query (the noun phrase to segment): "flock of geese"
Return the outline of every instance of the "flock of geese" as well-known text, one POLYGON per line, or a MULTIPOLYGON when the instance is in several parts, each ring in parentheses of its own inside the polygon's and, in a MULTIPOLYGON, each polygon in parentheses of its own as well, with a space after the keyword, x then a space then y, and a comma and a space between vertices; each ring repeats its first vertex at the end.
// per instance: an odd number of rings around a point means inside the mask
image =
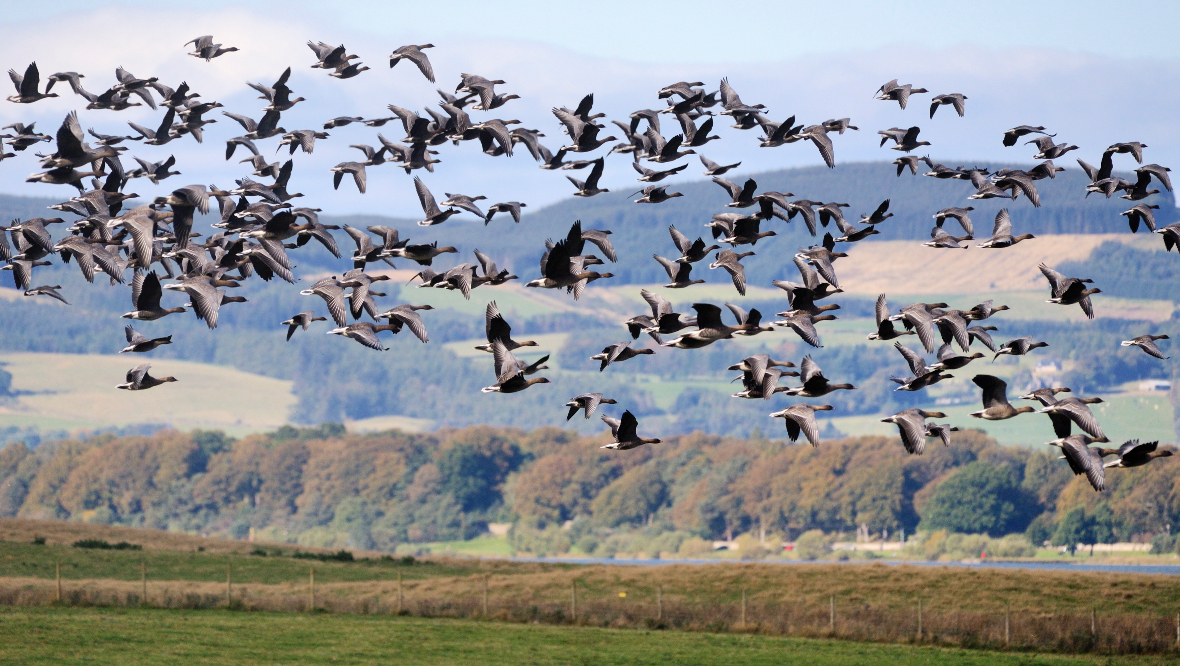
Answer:
MULTIPOLYGON (((646 289, 639 292, 651 310, 623 321, 631 336, 590 357, 605 368, 657 350, 630 346, 645 333, 662 348, 699 349, 722 340, 788 329, 810 346, 821 347, 817 324, 836 319, 837 304, 820 304, 842 291, 835 267, 848 246, 888 229, 889 200, 857 219, 845 216, 846 203, 811 201, 788 192, 761 191, 753 178, 739 184, 722 177, 742 163, 720 165, 697 152, 716 139, 714 122, 732 122, 732 129, 761 131, 760 148, 809 142, 829 167, 835 167, 835 143, 847 132, 860 131, 846 118, 797 124, 794 115, 776 123, 763 104, 745 104, 726 78, 711 94, 702 82, 680 81, 656 91, 657 105, 611 121, 621 138, 608 134, 590 93, 573 108, 552 108, 565 144, 554 152, 540 142, 544 134, 515 120, 472 118, 501 108, 519 96, 497 91, 506 81, 463 73, 453 93, 439 90, 438 107, 419 112, 390 104, 388 118, 336 117, 317 128, 286 130, 280 115, 304 100, 289 87, 291 67, 270 84, 248 83, 265 103, 259 117, 222 111, 243 133, 226 140, 226 160, 241 149, 253 171, 228 188, 192 184, 130 206, 140 195, 124 192, 136 178, 156 185, 177 173, 174 155, 157 163, 136 157, 137 168, 125 169, 120 156, 134 142, 158 147, 190 136, 198 145, 220 102, 203 101, 184 81, 175 88, 118 67, 114 83, 101 94, 88 92, 80 72, 56 72, 42 81, 35 62, 22 74, 9 70, 17 92, 7 100, 21 105, 59 96, 54 84, 67 84, 89 110, 164 109, 156 128, 129 123, 132 135, 84 134, 77 111, 68 114, 54 136, 39 134, 33 123, 12 123, 0 137, 0 161, 36 145, 51 143, 28 182, 72 186, 78 194, 50 208, 74 217, 15 220, 0 235, 0 258, 24 294, 66 300, 56 285, 35 286, 34 271, 54 257, 75 263, 90 283, 102 272, 113 285, 131 283, 132 310, 122 317, 145 323, 190 310, 213 330, 221 307, 247 300, 229 293, 251 277, 296 283, 290 253, 314 240, 341 258, 333 226, 319 222, 319 209, 290 203, 303 195, 289 190, 296 152, 311 153, 334 129, 355 123, 376 128, 400 125, 406 136, 395 142, 377 133, 378 147, 355 143, 359 156, 331 168, 334 188, 348 175, 359 192, 366 192, 366 169, 385 164, 433 173, 441 147, 475 141, 488 157, 509 157, 522 146, 544 170, 585 171, 584 180, 568 175, 575 196, 590 197, 608 191, 600 185, 608 154, 628 155, 642 185, 635 203, 656 205, 682 195, 662 182, 689 167, 681 160, 693 154, 731 201, 707 223, 712 243, 668 227, 678 257, 652 256, 668 273, 667 289, 684 289, 705 281, 692 275, 695 263, 726 272, 739 295, 747 292, 743 262, 760 240, 777 234, 763 225, 800 219, 813 237, 832 223, 819 242, 793 254, 800 281, 775 280, 789 306, 768 323, 759 310, 695 302, 692 314, 675 312, 672 302, 646 289), (213 198, 221 216, 208 237, 193 229, 194 215, 208 213, 213 198), (289 150, 285 162, 269 163, 257 145, 270 138, 289 150), (164 291, 183 291, 190 301, 172 308, 163 306, 164 291), (67 232, 55 240, 48 229, 57 223, 67 232)), ((323 300, 327 317, 308 310, 286 320, 287 338, 319 321, 333 321, 330 333, 382 351, 382 333, 409 332, 426 343, 425 305, 377 306, 378 286, 389 275, 365 272, 369 265, 405 260, 419 264, 418 286, 470 292, 519 278, 476 249, 473 261, 435 272, 434 259, 460 250, 402 237, 400 230, 376 225, 361 229, 342 227, 355 244, 351 270, 319 280, 300 293, 323 300)), ((973 346, 985 347, 995 358, 1025 355, 1048 344, 1025 337, 997 344, 986 321, 1009 308, 989 301, 959 310, 945 303, 911 303, 893 312, 882 293, 876 303, 874 341, 893 341, 910 374, 893 378, 897 391, 921 391, 985 356, 973 346), (901 343, 914 335, 918 349, 901 343)), ((1114 450, 1089 446, 1108 441, 1089 407, 1101 398, 1057 397, 1070 388, 1044 388, 1021 397, 1042 406, 1011 406, 1003 379, 982 373, 971 379, 982 391, 983 409, 970 416, 999 421, 1034 412, 1049 415, 1065 461, 1102 491, 1105 468, 1140 466, 1172 452, 1133 439, 1114 450)), ((1063 169, 1052 163, 1078 146, 1056 143, 1045 127, 1022 125, 1002 133, 1005 147, 1029 137, 1039 164, 1028 170, 949 167, 911 153, 927 145, 916 125, 879 131, 881 148, 892 142, 898 178, 925 165, 927 177, 971 182, 970 201, 997 198, 1040 206, 1039 188, 1063 169)), ((524 286, 564 291, 578 300, 590 283, 613 275, 590 268, 618 260, 608 229, 585 229, 575 221, 566 237, 541 247, 540 276, 524 286)), ((856 386, 831 382, 810 354, 797 364, 762 354, 748 357, 729 368, 741 372, 742 389, 734 398, 769 400, 777 393, 811 400, 856 386)), ((513 353, 537 342, 513 340, 511 326, 492 300, 485 309, 486 343, 476 348, 492 355, 495 382, 482 391, 512 394, 543 383, 548 356, 528 364, 513 353)), ((1141 165, 1146 144, 1116 143, 1103 151, 1098 168, 1078 159, 1090 182, 1085 191, 1139 202, 1154 193, 1153 181, 1171 191, 1167 167, 1139 165, 1133 182, 1114 175, 1114 157, 1125 154, 1141 165)), ((488 224, 499 213, 519 222, 525 203, 510 200, 480 207, 484 196, 448 192, 440 202, 420 178, 412 178, 427 228, 466 213, 488 224)), ((948 445, 956 426, 933 422, 945 414, 909 408, 882 420, 897 425, 905 451, 920 455, 931 437, 948 445)), ((937 210, 928 247, 959 250, 975 239, 970 205, 937 210), (956 237, 943 224, 950 219, 963 231, 956 237)), ((1092 280, 1064 275, 1041 263, 1053 304, 1078 307, 1093 319, 1092 280)), ((340 80, 370 71, 343 46, 308 41, 317 68, 340 80)), ((830 404, 797 403, 770 415, 784 420, 789 438, 820 444, 815 412, 833 410, 830 404)), ((625 410, 618 419, 602 416, 614 436, 607 448, 624 450, 661 441, 639 436, 636 416, 625 410)), ((1134 233, 1141 224, 1164 237, 1165 248, 1180 246, 1180 223, 1156 229, 1153 204, 1137 203, 1124 213, 1134 233)), ((994 218, 992 233, 976 247, 1001 250, 1035 237, 1016 233, 1007 207, 994 218)), ((389 55, 390 69, 407 60, 432 84, 436 76, 426 52, 433 44, 400 46, 389 55)), ((928 90, 893 80, 879 87, 874 98, 901 106, 928 90)), ((584 393, 567 402, 567 420, 617 402, 598 393, 584 393)), ((130 370, 119 389, 145 390, 177 379, 152 376, 144 363, 130 370)), ((205 35, 185 43, 205 62, 239 50, 205 35)), ((173 342, 170 336, 148 338, 127 324, 125 353, 144 353, 173 342)), ((932 97, 929 118, 943 105, 964 116, 968 97, 950 92, 932 97)), ((1167 335, 1146 335, 1121 343, 1165 359, 1156 342, 1167 335)))

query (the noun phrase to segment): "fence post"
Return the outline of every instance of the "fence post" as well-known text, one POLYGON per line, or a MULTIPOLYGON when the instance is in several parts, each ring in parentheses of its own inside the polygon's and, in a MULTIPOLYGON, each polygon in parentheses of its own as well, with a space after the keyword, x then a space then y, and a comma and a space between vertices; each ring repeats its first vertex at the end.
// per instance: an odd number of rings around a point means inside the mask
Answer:
POLYGON ((229 608, 231 604, 231 596, 232 574, 232 564, 227 564, 227 576, 226 599, 227 608, 229 608))
MULTIPOLYGON (((60 603, 62 600, 62 587, 60 571, 60 560, 57 560, 55 564, 56 572, 56 601, 60 603)), ((1180 636, 1180 629, 1178 629, 1178 636, 1180 636)))
POLYGON ((311 567, 309 577, 309 603, 308 612, 310 613, 314 612, 315 604, 315 588, 314 567, 311 567))
POLYGON ((576 582, 575 580, 571 580, 571 621, 576 622, 577 618, 577 605, 576 582))
POLYGON ((489 575, 485 574, 484 578, 483 595, 483 615, 486 617, 489 613, 489 575))
POLYGON ((834 599, 834 595, 830 595, 829 601, 830 603, 830 630, 834 635, 835 631, 835 618, 834 599))
POLYGON ((923 634, 923 612, 922 601, 920 597, 918 600, 918 626, 917 637, 919 642, 923 641, 922 640, 923 634))
POLYGON ((403 573, 399 572, 397 582, 397 613, 400 615, 403 609, 403 597, 402 574, 403 573))
POLYGON ((1177 646, 1180 647, 1180 613, 1177 613, 1177 646))
POLYGON ((744 626, 747 621, 747 592, 744 588, 742 591, 741 620, 741 624, 744 626))
POLYGON ((1096 637, 1096 608, 1092 606, 1091 611, 1091 635, 1096 637))
POLYGON ((662 586, 657 587, 657 621, 662 621, 663 610, 662 607, 662 586))
POLYGON ((142 590, 141 605, 147 606, 148 604, 146 577, 146 561, 141 559, 141 578, 142 590))
POLYGON ((1005 647, 1010 647, 1010 608, 1009 604, 1005 604, 1005 620, 1004 624, 1005 638, 1005 647))

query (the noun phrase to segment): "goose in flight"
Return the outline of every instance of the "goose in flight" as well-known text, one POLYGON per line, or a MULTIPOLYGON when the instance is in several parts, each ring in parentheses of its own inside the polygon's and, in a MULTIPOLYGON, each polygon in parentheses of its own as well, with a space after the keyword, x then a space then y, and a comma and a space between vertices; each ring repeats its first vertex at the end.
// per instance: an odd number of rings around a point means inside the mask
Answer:
POLYGON ((887 101, 897 101, 901 109, 905 109, 910 95, 917 93, 927 93, 928 90, 921 88, 913 88, 912 84, 899 85, 896 78, 880 86, 873 99, 887 101))
POLYGON ((420 45, 410 45, 402 46, 394 50, 389 57, 389 67, 392 69, 396 64, 402 60, 406 60, 414 64, 428 81, 435 84, 435 77, 432 66, 427 56, 422 50, 435 47, 433 44, 422 44, 420 45))
POLYGON ((220 44, 213 44, 213 35, 204 35, 186 42, 183 46, 194 45, 194 52, 190 52, 188 55, 199 58, 203 58, 208 62, 212 59, 231 52, 236 52, 240 50, 236 47, 224 47, 220 44))
POLYGON ((637 431, 638 423, 636 417, 628 410, 617 420, 603 415, 600 419, 611 428, 614 441, 599 448, 614 450, 629 450, 647 444, 656 444, 662 441, 657 438, 643 438, 638 436, 637 431))
POLYGON ((634 349, 630 347, 630 341, 626 341, 613 344, 604 348, 601 352, 590 357, 591 360, 596 360, 600 361, 600 372, 613 363, 625 361, 640 355, 650 355, 656 352, 648 348, 634 349))
POLYGON ((973 417, 988 420, 1003 420, 1012 418, 1023 413, 1031 413, 1037 410, 1033 407, 1029 406, 1014 408, 1009 402, 1006 395, 1007 383, 1000 378, 989 375, 977 375, 971 380, 983 390, 982 398, 984 409, 970 414, 973 417))
POLYGON ((172 336, 170 335, 159 338, 150 339, 135 331, 131 325, 125 325, 125 334, 128 345, 118 353, 142 353, 154 350, 159 346, 172 343, 172 336))
POLYGON ((567 415, 567 421, 571 420, 579 410, 584 410, 584 418, 588 420, 600 404, 617 404, 616 400, 603 397, 603 393, 585 393, 574 397, 563 406, 571 408, 567 415))
POLYGON ((976 246, 980 248, 1005 248, 1010 247, 1022 241, 1035 238, 1034 234, 1024 234, 1017 236, 1012 236, 1012 224, 1008 210, 1004 208, 997 213, 992 234, 988 240, 976 246))
POLYGON ((39 71, 35 61, 28 65, 23 76, 19 74, 14 70, 10 69, 8 73, 16 89, 17 94, 7 97, 8 101, 16 103, 27 104, 53 97, 58 97, 58 93, 48 92, 52 85, 52 81, 47 84, 45 93, 39 92, 39 71))
POLYGON ((1172 450, 1158 450, 1158 441, 1140 443, 1138 439, 1127 441, 1117 449, 1099 449, 1100 455, 1117 455, 1116 459, 1103 464, 1103 468, 1129 468, 1143 466, 1155 459, 1173 456, 1172 450))
POLYGON ((920 409, 914 408, 905 410, 881 420, 886 423, 892 423, 898 426, 901 442, 908 453, 912 455, 923 455, 928 430, 925 422, 926 418, 945 418, 946 414, 939 412, 931 412, 920 409))
POLYGON ((932 100, 929 113, 931 120, 940 105, 951 105, 957 113, 959 117, 963 117, 965 112, 965 102, 968 98, 964 95, 957 93, 937 95, 932 100))
POLYGON ((1019 138, 1035 133, 1040 134, 1045 134, 1051 137, 1056 134, 1049 135, 1045 132, 1046 128, 1042 126, 1021 125, 1010 129, 1004 132, 1003 137, 1003 144, 1006 148, 1014 146, 1019 138))
POLYGON ((793 442, 797 441, 798 437, 802 433, 813 447, 819 447, 819 431, 815 416, 815 411, 829 411, 835 408, 830 405, 820 405, 798 404, 771 414, 772 418, 783 418, 789 439, 793 442))
POLYGON ((152 364, 142 364, 128 371, 126 375, 126 382, 122 384, 116 385, 116 388, 135 391, 136 390, 146 390, 165 383, 174 382, 178 381, 175 377, 169 376, 158 378, 151 376, 148 372, 152 364))
POLYGON ((296 331, 301 328, 306 331, 311 323, 317 321, 326 321, 325 317, 316 317, 312 311, 306 311, 298 314, 281 323, 289 327, 286 336, 286 340, 289 341, 296 331))
POLYGON ((1086 289, 1085 284, 1094 282, 1092 280, 1068 277, 1050 268, 1042 262, 1038 267, 1050 283, 1052 296, 1047 302, 1056 304, 1067 305, 1078 304, 1088 319, 1095 319, 1094 311, 1089 297, 1093 294, 1101 293, 1101 289, 1095 288, 1086 289))
POLYGON ((528 364, 523 363, 512 354, 501 340, 497 339, 491 343, 497 380, 494 385, 481 389, 482 392, 514 393, 522 391, 535 384, 550 383, 549 379, 542 377, 526 378, 528 364))
POLYGON ((416 176, 413 183, 425 215, 424 219, 417 222, 418 226, 430 226, 443 223, 453 215, 457 214, 459 211, 453 208, 449 208, 444 211, 440 209, 431 193, 425 184, 416 176))
POLYGON ((1048 444, 1061 449, 1064 457, 1075 475, 1085 474, 1091 486, 1098 492, 1105 490, 1104 467, 1100 450, 1088 447, 1092 443, 1109 441, 1104 437, 1096 439, 1083 434, 1076 434, 1049 442, 1048 444))
POLYGON ((170 314, 188 312, 184 307, 177 307, 164 309, 159 305, 163 292, 159 279, 155 272, 146 272, 137 271, 132 284, 132 302, 134 310, 121 316, 123 318, 145 321, 154 321, 170 314))
POLYGON ((593 167, 589 175, 585 181, 581 181, 570 176, 566 178, 578 189, 573 194, 580 197, 589 197, 608 192, 610 190, 597 186, 602 175, 604 166, 604 158, 600 157, 592 161, 593 167))
POLYGON ((1127 340, 1121 342, 1120 346, 1127 347, 1134 346, 1139 348, 1149 355, 1161 359, 1167 359, 1171 357, 1165 357, 1161 351, 1155 343, 1156 340, 1166 339, 1170 339, 1167 334, 1156 335, 1146 334, 1127 340))

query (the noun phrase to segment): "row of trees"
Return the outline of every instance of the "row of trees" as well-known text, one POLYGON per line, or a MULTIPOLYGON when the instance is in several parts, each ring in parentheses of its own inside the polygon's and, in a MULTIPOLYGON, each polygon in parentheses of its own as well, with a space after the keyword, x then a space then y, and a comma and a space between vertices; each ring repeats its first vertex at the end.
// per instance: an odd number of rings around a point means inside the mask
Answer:
POLYGON ((642 529, 647 535, 676 534, 675 539, 731 539, 742 533, 791 539, 809 530, 852 532, 863 525, 873 533, 924 530, 997 536, 1026 531, 1033 541, 1071 543, 1148 538, 1180 520, 1180 467, 1164 463, 1108 474, 1108 492, 1098 496, 1050 451, 1000 446, 976 430, 956 433, 949 448, 934 445, 922 456, 906 456, 895 438, 864 437, 825 442, 818 448, 759 437, 745 439, 701 434, 668 437, 664 443, 621 453, 599 449, 604 440, 547 427, 531 431, 483 426, 425 434, 348 435, 338 424, 304 429, 285 427, 273 433, 234 440, 218 432, 160 432, 151 436, 112 436, 50 442, 31 449, 20 443, 0 449, 0 516, 99 521, 243 537, 252 527, 265 539, 329 546, 390 549, 400 543, 469 538, 484 531, 487 522, 515 522, 518 534, 564 532, 568 545, 585 536, 598 543, 611 534, 642 529))

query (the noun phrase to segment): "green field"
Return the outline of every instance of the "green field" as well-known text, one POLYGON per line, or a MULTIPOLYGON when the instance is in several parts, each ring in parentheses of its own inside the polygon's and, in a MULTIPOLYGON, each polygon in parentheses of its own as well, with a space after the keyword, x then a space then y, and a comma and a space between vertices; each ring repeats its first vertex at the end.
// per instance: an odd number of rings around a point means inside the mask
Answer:
POLYGON ((1122 658, 988 652, 907 645, 889 645, 739 634, 692 633, 480 622, 421 618, 160 610, 39 608, 0 610, 0 664, 241 664, 245 663, 358 665, 396 663, 433 664, 767 664, 799 663, 823 666, 877 664, 1011 665, 1157 664, 1174 663, 1171 658, 1122 658))

